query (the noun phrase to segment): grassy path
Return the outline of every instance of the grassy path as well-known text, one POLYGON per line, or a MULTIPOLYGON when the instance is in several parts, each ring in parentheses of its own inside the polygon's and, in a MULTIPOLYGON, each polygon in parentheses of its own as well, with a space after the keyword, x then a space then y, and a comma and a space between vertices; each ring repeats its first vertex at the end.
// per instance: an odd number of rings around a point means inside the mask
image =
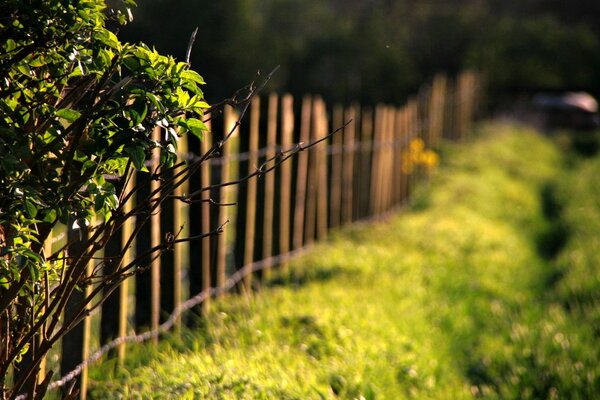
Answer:
POLYGON ((592 398, 600 389, 600 350, 596 346, 600 332, 600 275, 600 158, 579 162, 565 170, 563 157, 547 139, 513 126, 491 125, 481 139, 463 148, 445 147, 443 158, 448 161, 417 199, 413 208, 383 223, 358 226, 337 234, 295 265, 294 284, 283 286, 273 285, 251 299, 231 298, 217 306, 200 334, 186 331, 182 338, 162 345, 159 352, 140 347, 127 362, 127 369, 114 372, 109 362, 91 372, 92 387, 97 398, 335 399, 468 398, 482 396, 492 398, 592 398))

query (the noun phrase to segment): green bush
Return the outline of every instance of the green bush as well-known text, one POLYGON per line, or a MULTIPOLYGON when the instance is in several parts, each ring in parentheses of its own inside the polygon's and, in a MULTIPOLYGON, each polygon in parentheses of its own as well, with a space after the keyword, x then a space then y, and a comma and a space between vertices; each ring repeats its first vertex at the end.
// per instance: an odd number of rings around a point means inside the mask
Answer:
MULTIPOLYGON (((86 298, 74 316, 65 317, 60 330, 56 328, 67 301, 75 291, 81 291, 91 283, 84 270, 90 258, 102 247, 124 220, 133 214, 124 214, 120 201, 132 193, 123 193, 124 179, 110 182, 107 175, 128 176, 133 169, 147 170, 145 162, 151 150, 160 148, 160 165, 169 169, 176 160, 177 139, 188 132, 201 137, 205 128, 201 120, 207 106, 200 87, 205 81, 187 64, 162 55, 142 44, 122 43, 107 26, 108 21, 124 24, 131 15, 129 7, 135 4, 132 0, 124 0, 124 11, 108 10, 104 1, 91 0, 69 1, 50 0, 36 1, 6 0, 0 6, 0 162, 0 320, 2 352, 0 358, 0 392, 3 398, 28 385, 32 388, 39 362, 47 352, 84 314, 86 298), (59 222, 80 230, 84 250, 44 254, 43 245, 51 230, 59 222), (18 362, 25 353, 32 360, 20 366, 11 389, 5 379, 10 366, 18 362), (104 222, 92 232, 88 241, 83 240, 83 229, 91 225, 93 218, 104 222), (158 142, 150 135, 157 125, 164 129, 165 137, 158 142), (42 331, 41 340, 34 339, 42 331)), ((122 270, 103 285, 114 288, 130 271, 122 270)))

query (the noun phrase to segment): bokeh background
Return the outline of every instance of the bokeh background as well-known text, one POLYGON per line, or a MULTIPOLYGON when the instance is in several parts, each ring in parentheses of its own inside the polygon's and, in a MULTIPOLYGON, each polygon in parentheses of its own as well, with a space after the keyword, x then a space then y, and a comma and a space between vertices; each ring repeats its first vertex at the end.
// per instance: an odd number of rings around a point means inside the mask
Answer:
POLYGON ((294 94, 319 93, 328 101, 372 103, 376 102, 401 103, 423 83, 440 71, 453 74, 465 68, 477 68, 487 74, 491 105, 502 105, 520 96, 546 91, 585 90, 597 96, 600 92, 600 1, 590 0, 301 0, 139 0, 133 23, 121 29, 120 38, 134 42, 142 41, 183 61, 190 34, 196 26, 200 29, 192 56, 192 66, 207 79, 206 95, 210 101, 220 100, 253 79, 258 71, 266 74, 277 65, 282 66, 270 84, 270 90, 288 91, 294 94))

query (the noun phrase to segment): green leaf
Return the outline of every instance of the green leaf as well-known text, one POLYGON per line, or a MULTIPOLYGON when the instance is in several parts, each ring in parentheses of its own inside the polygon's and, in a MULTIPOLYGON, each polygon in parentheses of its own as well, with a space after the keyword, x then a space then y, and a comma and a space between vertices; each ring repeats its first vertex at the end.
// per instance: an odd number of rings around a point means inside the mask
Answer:
POLYGON ((110 209, 114 209, 113 210, 117 208, 119 203, 118 197, 114 194, 112 194, 106 197, 106 201, 110 209))
POLYGON ((125 150, 129 155, 134 165, 137 170, 145 170, 145 161, 146 155, 143 147, 135 146, 137 147, 127 147, 125 150))
POLYGON ((18 64, 16 68, 20 72, 24 75, 30 76, 31 72, 31 70, 28 65, 24 64, 18 64))
POLYGON ((88 160, 84 162, 81 168, 81 175, 83 176, 88 169, 94 169, 98 166, 97 165, 94 161, 88 160))
POLYGON ((35 264, 31 262, 28 262, 27 265, 30 272, 31 279, 35 282, 37 282, 39 279, 40 278, 39 271, 35 264))
POLYGON ((73 122, 78 119, 81 115, 81 113, 75 110, 64 108, 65 109, 60 109, 56 111, 56 116, 63 119, 67 120, 69 122, 73 122))
POLYGON ((146 117, 148 109, 147 104, 143 99, 137 99, 129 111, 132 121, 134 125, 139 125, 146 117))
POLYGON ((181 73, 181 77, 184 79, 190 80, 196 82, 196 83, 201 85, 205 84, 205 82, 201 75, 199 75, 196 71, 190 70, 186 70, 181 73))
POLYGON ((96 212, 100 211, 104 207, 106 199, 103 194, 99 194, 95 197, 94 204, 94 209, 96 212))
POLYGON ((57 214, 56 210, 52 209, 46 211, 43 220, 43 222, 49 223, 53 223, 56 220, 57 214))
POLYGON ((48 63, 48 59, 42 56, 38 56, 33 58, 28 62, 29 66, 34 67, 40 67, 45 65, 48 63))
POLYGON ((162 112, 164 110, 164 106, 162 104, 160 97, 156 95, 153 93, 148 92, 147 94, 146 92, 146 97, 150 100, 155 107, 162 112))
POLYGON ((141 66, 140 62, 137 58, 133 56, 131 56, 123 58, 123 63, 127 69, 134 72, 139 70, 141 66))
POLYGON ((187 127, 190 132, 201 140, 205 139, 204 138, 204 133, 208 130, 206 126, 201 120, 193 118, 189 118, 186 122, 187 127))
POLYGON ((25 211, 28 217, 33 218, 37 215, 37 211, 38 211, 36 206, 31 200, 27 199, 26 199, 24 203, 25 211))
POLYGON ((112 32, 103 28, 102 30, 96 31, 93 36, 94 39, 99 41, 107 46, 112 48, 118 50, 120 49, 121 45, 116 35, 112 32))

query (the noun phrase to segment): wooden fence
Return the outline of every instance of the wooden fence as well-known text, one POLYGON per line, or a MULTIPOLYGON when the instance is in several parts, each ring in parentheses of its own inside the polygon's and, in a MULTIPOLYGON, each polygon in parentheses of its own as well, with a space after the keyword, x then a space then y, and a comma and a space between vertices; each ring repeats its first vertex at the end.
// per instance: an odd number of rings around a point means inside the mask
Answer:
MULTIPOLYGON (((329 231, 361 219, 378 217, 406 202, 416 184, 436 162, 436 154, 430 150, 438 147, 441 139, 464 140, 471 130, 471 124, 480 105, 481 87, 478 75, 472 72, 464 72, 453 81, 441 74, 400 108, 381 104, 371 108, 358 105, 328 107, 319 96, 306 96, 300 99, 272 94, 264 98, 253 98, 248 116, 222 148, 221 155, 204 162, 185 184, 176 189, 174 200, 163 202, 159 213, 154 213, 144 226, 136 225, 136 220, 124 225, 118 235, 105 246, 104 257, 120 253, 135 228, 140 230, 125 254, 124 264, 151 248, 162 243, 168 235, 197 236, 216 230, 227 221, 223 234, 204 237, 199 241, 177 244, 157 258, 143 260, 151 264, 150 271, 125 282, 110 295, 98 313, 93 314, 63 339, 59 370, 64 374, 80 366, 77 372, 82 399, 86 398, 87 366, 79 364, 90 356, 90 347, 99 347, 115 338, 149 330, 157 332, 160 326, 183 301, 201 292, 223 287, 230 276, 244 267, 263 259, 260 272, 244 274, 238 289, 250 292, 275 272, 285 277, 289 272, 289 260, 292 253, 326 237, 329 231), (343 130, 280 165, 272 172, 231 185, 222 185, 255 172, 268 159, 278 160, 296 143, 310 143, 345 125, 343 130), (214 189, 202 191, 203 202, 190 204, 176 199, 212 185, 214 189)), ((194 160, 206 153, 214 142, 220 140, 236 126, 237 112, 228 106, 221 117, 213 119, 211 131, 201 142, 194 137, 180 139, 178 151, 183 158, 194 160)), ((193 325, 210 306, 210 297, 205 300, 182 320, 180 313, 173 317, 175 330, 184 322, 193 325)), ((146 190, 137 191, 138 202, 144 201, 151 191, 161 190, 160 181, 152 179, 146 190)), ((121 341, 112 352, 122 364, 126 351, 125 341, 121 341)), ((120 267, 121 260, 106 261, 103 267, 107 273, 120 267)), ((151 179, 148 173, 137 173, 134 178, 138 182, 151 179)), ((54 248, 60 247, 67 239, 54 236, 54 248)), ((136 200, 132 198, 126 210, 130 210, 136 200)), ((71 301, 78 301, 81 295, 75 294, 71 301)), ((161 131, 156 130, 156 139, 160 140, 161 131)), ((145 336, 157 340, 158 334, 145 336)), ((90 262, 90 272, 96 267, 90 262)))

